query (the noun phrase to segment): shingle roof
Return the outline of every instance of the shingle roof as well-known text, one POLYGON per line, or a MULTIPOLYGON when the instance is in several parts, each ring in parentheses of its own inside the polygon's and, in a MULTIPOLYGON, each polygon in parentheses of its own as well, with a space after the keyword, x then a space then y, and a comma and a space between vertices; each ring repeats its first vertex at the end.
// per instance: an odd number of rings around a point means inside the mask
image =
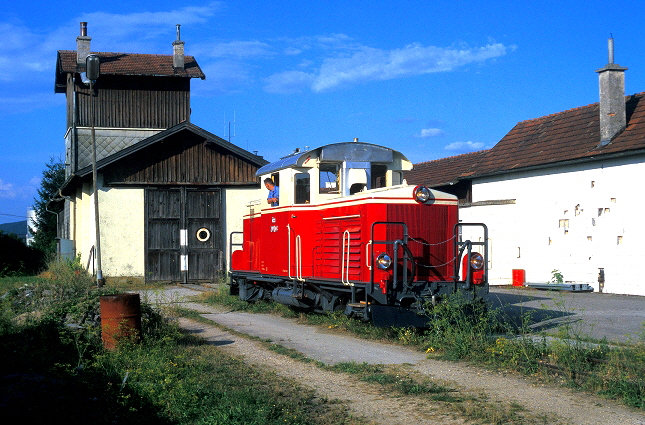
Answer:
POLYGON ((404 175, 409 184, 422 184, 435 187, 453 183, 461 178, 466 178, 472 175, 474 170, 488 151, 480 151, 436 160, 415 164, 412 170, 404 172, 404 175))
POLYGON ((610 155, 638 153, 645 149, 645 92, 624 97, 626 102, 627 128, 604 147, 599 146, 600 135, 599 102, 589 105, 534 119, 520 122, 490 150, 443 159, 415 165, 413 170, 409 172, 407 178, 416 182, 423 178, 423 184, 438 185, 452 181, 535 167, 548 167, 572 161, 587 161, 610 155))
MULTIPOLYGON (((197 62, 193 56, 185 56, 184 60, 185 64, 184 69, 173 68, 173 55, 136 54, 126 53, 102 52, 95 52, 101 59, 101 74, 114 75, 130 75, 198 78, 205 79, 205 75, 202 71, 197 62)), ((75 73, 84 71, 84 69, 79 69, 76 62, 77 56, 77 51, 59 50, 56 67, 56 79, 58 83, 60 79, 64 84, 64 75, 68 73, 75 73)))

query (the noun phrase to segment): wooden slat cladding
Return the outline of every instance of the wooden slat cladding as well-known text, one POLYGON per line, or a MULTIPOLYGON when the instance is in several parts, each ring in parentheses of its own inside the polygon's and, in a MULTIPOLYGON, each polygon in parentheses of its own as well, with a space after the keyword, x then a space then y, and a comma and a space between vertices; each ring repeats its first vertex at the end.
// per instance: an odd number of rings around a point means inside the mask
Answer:
POLYGON ((176 188, 147 187, 145 191, 146 219, 146 282, 159 281, 189 282, 212 281, 225 270, 221 214, 222 194, 220 188, 189 188, 181 186, 176 188), (181 256, 185 256, 186 264, 181 268, 181 256), (181 232, 185 232, 184 242, 182 242, 181 232))
POLYGON ((147 217, 146 238, 146 279, 152 281, 181 281, 180 260, 180 236, 182 203, 180 189, 162 190, 148 190, 146 192, 146 213, 147 217))
POLYGON ((119 167, 108 167, 104 171, 105 181, 109 184, 215 184, 219 185, 236 184, 256 184, 258 180, 255 174, 258 167, 237 156, 213 143, 208 143, 204 138, 188 131, 173 135, 147 148, 130 155, 119 162, 119 167))
POLYGON ((88 86, 76 80, 77 104, 77 127, 91 127, 91 100, 95 102, 95 127, 121 128, 169 128, 179 123, 190 119, 190 80, 186 78, 121 76, 101 76, 94 85, 96 96, 92 97, 88 86))

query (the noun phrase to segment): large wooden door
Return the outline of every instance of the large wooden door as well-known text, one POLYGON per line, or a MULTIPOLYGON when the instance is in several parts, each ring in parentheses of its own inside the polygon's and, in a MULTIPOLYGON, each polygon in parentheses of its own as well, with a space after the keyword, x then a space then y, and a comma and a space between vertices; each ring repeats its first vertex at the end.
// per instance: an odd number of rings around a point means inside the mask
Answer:
POLYGON ((181 259, 180 244, 180 234, 182 214, 181 192, 180 188, 172 189, 164 189, 148 188, 146 192, 146 214, 147 218, 146 235, 146 281, 167 281, 180 282, 182 278, 180 268, 181 259))
POLYGON ((186 248, 187 262, 187 281, 212 281, 224 269, 223 258, 223 240, 220 222, 221 201, 220 190, 206 189, 186 189, 185 220, 187 234, 187 244, 186 248))
POLYGON ((146 281, 194 282, 215 280, 225 267, 223 256, 223 241, 220 218, 221 204, 221 190, 216 188, 146 188, 146 214, 147 218, 146 235, 146 281))

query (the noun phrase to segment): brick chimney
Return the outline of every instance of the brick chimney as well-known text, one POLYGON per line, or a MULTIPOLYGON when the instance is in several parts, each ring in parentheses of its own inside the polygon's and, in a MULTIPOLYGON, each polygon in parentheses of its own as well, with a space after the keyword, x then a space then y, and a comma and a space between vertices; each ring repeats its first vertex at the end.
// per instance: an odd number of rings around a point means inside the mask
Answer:
POLYGON ((90 53, 90 47, 91 37, 87 37, 87 22, 80 22, 80 35, 77 39, 77 66, 85 67, 85 62, 87 57, 90 53))
POLYGON ((180 24, 176 24, 176 40, 172 43, 173 47, 173 67, 176 69, 184 69, 185 64, 184 59, 184 41, 180 41, 180 24))
POLYGON ((603 147, 610 143, 613 138, 625 129, 626 125, 625 87, 625 76, 624 71, 629 69, 614 63, 614 47, 613 38, 609 38, 608 43, 608 64, 603 68, 596 70, 599 75, 600 103, 600 142, 598 147, 603 147))

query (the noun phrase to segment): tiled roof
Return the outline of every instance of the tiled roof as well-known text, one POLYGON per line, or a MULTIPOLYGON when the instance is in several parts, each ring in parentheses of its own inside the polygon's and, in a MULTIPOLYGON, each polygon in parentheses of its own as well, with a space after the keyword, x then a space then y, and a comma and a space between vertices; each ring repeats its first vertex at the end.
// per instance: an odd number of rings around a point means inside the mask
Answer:
MULTIPOLYGON (((185 56, 184 60, 185 64, 184 69, 177 69, 173 67, 173 55, 135 54, 128 53, 96 52, 101 58, 100 67, 101 74, 118 75, 166 76, 173 77, 197 78, 206 79, 204 74, 193 56, 185 56)), ((80 72, 76 63, 77 51, 71 51, 59 50, 58 54, 57 67, 56 71, 57 77, 61 74, 80 72)))
POLYGON ((589 105, 534 119, 520 122, 490 150, 427 162, 414 165, 414 169, 406 174, 406 178, 410 181, 436 186, 451 181, 506 172, 532 167, 546 167, 579 160, 590 160, 613 154, 627 154, 645 149, 645 92, 625 97, 627 118, 627 128, 604 147, 599 146, 600 134, 599 103, 589 105))
POLYGON ((473 174, 474 170, 488 151, 480 151, 451 157, 415 164, 412 170, 404 172, 404 176, 409 184, 421 184, 429 186, 441 186, 456 182, 458 179, 467 177, 473 174))

